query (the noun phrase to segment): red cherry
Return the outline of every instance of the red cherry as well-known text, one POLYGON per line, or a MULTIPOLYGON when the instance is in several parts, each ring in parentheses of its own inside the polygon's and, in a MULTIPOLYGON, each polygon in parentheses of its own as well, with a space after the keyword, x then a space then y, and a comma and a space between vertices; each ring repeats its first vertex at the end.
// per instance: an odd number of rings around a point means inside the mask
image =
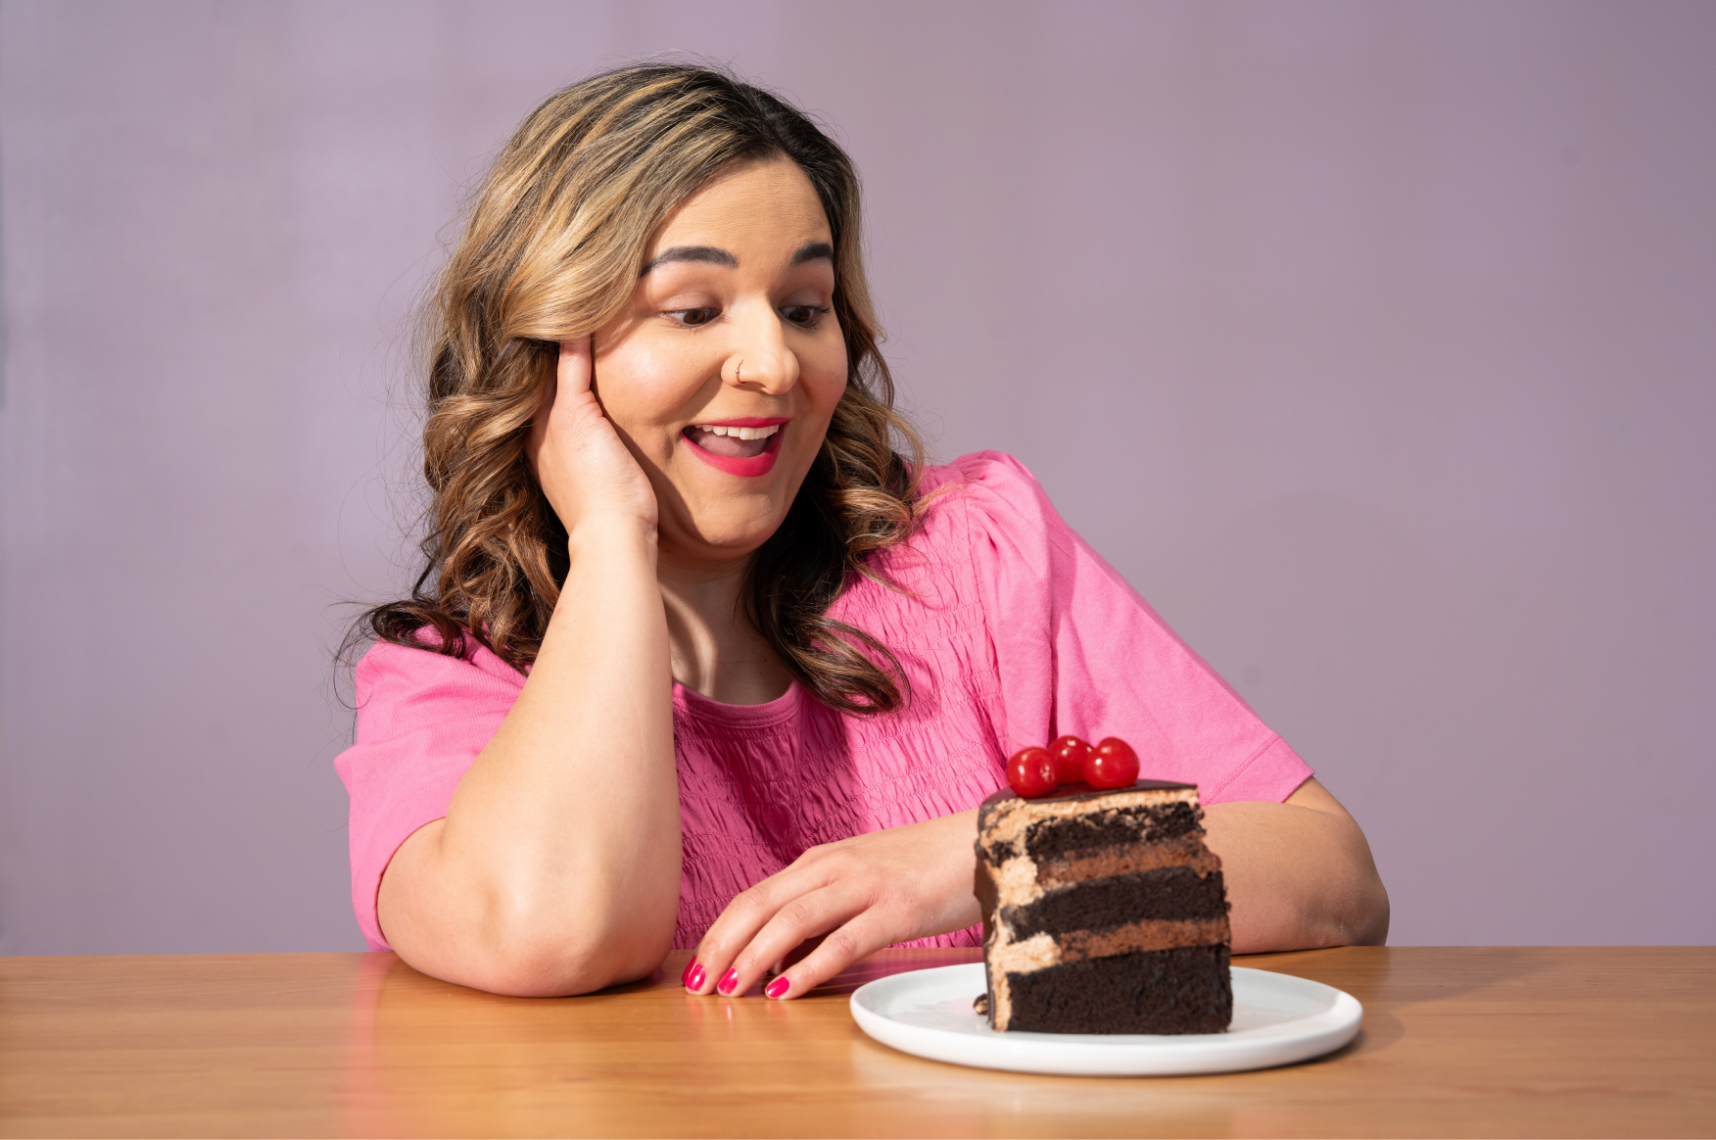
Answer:
POLYGON ((1104 739, 1097 744, 1086 764, 1087 782, 1098 788, 1111 789, 1131 786, 1138 777, 1140 765, 1137 755, 1129 745, 1117 738, 1110 737, 1104 739))
POLYGON ((1091 746, 1077 735, 1061 735, 1047 749, 1057 762, 1057 776, 1060 783, 1084 782, 1086 778, 1085 765, 1091 753, 1091 746))
POLYGON ((1056 761, 1045 748, 1037 747, 1028 747, 1014 754, 1007 764, 1008 782, 1013 791, 1021 797, 1027 798, 1044 795, 1057 787, 1056 761))

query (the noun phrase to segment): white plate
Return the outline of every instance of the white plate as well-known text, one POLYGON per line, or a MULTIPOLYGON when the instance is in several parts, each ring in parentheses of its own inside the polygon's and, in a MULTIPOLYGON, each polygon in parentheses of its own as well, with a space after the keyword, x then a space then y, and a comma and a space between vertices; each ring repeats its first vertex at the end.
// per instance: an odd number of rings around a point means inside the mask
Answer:
POLYGON ((982 962, 897 974, 865 984, 851 995, 851 1011, 859 1026, 875 1040, 914 1055, 968 1066, 1026 1072, 1081 1075, 1175 1075, 1240 1071, 1288 1064, 1331 1052, 1352 1040, 1361 1026, 1361 1003, 1342 990, 1289 975, 1239 967, 1231 969, 1235 1003, 1232 1025, 1227 1033, 1190 1035, 1084 1035, 994 1031, 972 1008, 973 999, 986 989, 982 962))

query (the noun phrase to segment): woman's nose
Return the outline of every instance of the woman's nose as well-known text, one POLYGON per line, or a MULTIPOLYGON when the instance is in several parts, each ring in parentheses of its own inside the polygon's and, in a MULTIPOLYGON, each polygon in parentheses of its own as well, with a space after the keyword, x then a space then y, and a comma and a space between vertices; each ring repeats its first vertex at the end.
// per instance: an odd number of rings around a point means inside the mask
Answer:
POLYGON ((771 307, 766 313, 741 323, 742 335, 734 346, 731 360, 722 373, 728 384, 773 395, 790 390, 797 382, 799 371, 798 360, 785 341, 781 317, 771 307))

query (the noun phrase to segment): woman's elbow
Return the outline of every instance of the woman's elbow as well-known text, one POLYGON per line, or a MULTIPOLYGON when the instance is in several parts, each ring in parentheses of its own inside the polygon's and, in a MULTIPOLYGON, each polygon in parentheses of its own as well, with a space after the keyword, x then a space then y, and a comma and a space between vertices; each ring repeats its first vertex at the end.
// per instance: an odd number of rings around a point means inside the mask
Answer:
POLYGON ((488 930, 487 936, 467 944, 455 955, 428 955, 432 960, 420 964, 403 948, 400 955, 412 966, 448 981, 504 996, 525 997, 557 997, 584 994, 647 976, 657 968, 671 947, 671 933, 651 938, 639 932, 617 936, 612 932, 581 934, 536 924, 512 923, 488 930))
POLYGON ((571 996, 642 978, 657 968, 671 948, 675 914, 601 905, 601 900, 534 896, 513 886, 509 889, 471 889, 432 909, 396 908, 394 916, 400 929, 388 927, 394 948, 405 962, 421 972, 450 982, 506 996, 529 997, 571 996))
POLYGON ((1249 892, 1234 904, 1232 919, 1234 953, 1274 952, 1385 944, 1389 927, 1390 906, 1387 892, 1370 859, 1327 862, 1311 874, 1300 876, 1265 893, 1249 892))
POLYGON ((452 981, 499 995, 517 997, 561 997, 588 993, 647 974, 648 969, 632 973, 618 968, 600 948, 514 942, 497 946, 473 957, 452 981))
POLYGON ((1313 889, 1319 905, 1314 906, 1321 928, 1317 946, 1383 945, 1386 941, 1390 922, 1390 901, 1370 847, 1357 821, 1341 808, 1341 818, 1333 822, 1332 832, 1323 846, 1325 863, 1313 889))
POLYGON ((1345 901, 1336 920, 1338 938, 1330 945, 1382 945, 1386 943, 1390 921, 1390 905, 1387 892, 1379 876, 1373 871, 1366 880, 1358 884, 1345 901))
POLYGON ((1390 904, 1387 891, 1366 848, 1361 859, 1353 859, 1339 887, 1324 894, 1316 945, 1327 947, 1341 946, 1382 945, 1386 942, 1390 920, 1390 904))

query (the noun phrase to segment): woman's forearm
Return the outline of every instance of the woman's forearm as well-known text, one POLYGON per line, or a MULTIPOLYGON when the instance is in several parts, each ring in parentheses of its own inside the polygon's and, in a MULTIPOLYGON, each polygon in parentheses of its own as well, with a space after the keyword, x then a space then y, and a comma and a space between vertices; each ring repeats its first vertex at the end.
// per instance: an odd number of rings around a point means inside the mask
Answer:
POLYGON ((1381 944, 1386 938, 1389 919, 1388 899, 1361 828, 1336 800, 1314 780, 1308 780, 1286 803, 1238 802, 1205 807, 1206 843, 1222 859, 1224 880, 1231 908, 1232 948, 1236 954, 1358 944, 1381 944))
POLYGON ((400 847, 383 880, 378 913, 387 938, 408 962, 437 976, 497 992, 532 995, 581 992, 642 975, 655 967, 671 944, 681 877, 681 837, 672 730, 672 677, 665 617, 654 570, 654 532, 633 519, 592 520, 573 534, 571 569, 528 680, 499 731, 462 779, 444 820, 426 826, 400 847))

